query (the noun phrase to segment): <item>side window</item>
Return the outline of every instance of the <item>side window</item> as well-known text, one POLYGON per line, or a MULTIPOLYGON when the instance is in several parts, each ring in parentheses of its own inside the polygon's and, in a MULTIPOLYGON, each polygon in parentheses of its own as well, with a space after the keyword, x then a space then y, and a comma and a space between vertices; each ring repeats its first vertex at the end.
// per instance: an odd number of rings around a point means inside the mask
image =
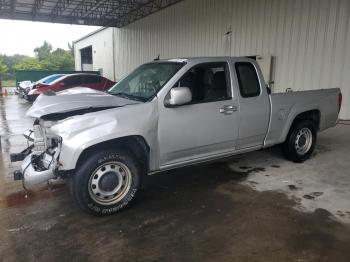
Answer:
POLYGON ((87 75, 83 77, 83 83, 86 84, 94 84, 99 83, 101 82, 101 78, 97 75, 87 75))
POLYGON ((201 103, 218 101, 227 100, 231 97, 230 91, 230 87, 229 74, 227 63, 211 63, 201 64, 194 67, 187 72, 178 82, 175 86, 187 87, 191 90, 192 94, 192 103, 201 103))
POLYGON ((242 97, 246 98, 258 96, 260 95, 260 85, 259 81, 255 67, 251 63, 247 62, 240 62, 235 64, 236 71, 239 85, 240 92, 242 97))

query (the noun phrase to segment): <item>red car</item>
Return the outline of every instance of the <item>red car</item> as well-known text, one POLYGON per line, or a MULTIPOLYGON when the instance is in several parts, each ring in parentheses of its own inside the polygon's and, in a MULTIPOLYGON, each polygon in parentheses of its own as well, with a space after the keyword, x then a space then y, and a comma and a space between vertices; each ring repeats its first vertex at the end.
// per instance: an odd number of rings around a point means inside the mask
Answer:
POLYGON ((65 75, 52 82, 49 84, 40 83, 34 86, 32 90, 28 94, 28 100, 33 101, 41 94, 50 91, 59 92, 70 88, 77 87, 86 87, 102 91, 106 91, 116 83, 106 78, 98 75, 92 74, 68 74, 70 75, 65 75))

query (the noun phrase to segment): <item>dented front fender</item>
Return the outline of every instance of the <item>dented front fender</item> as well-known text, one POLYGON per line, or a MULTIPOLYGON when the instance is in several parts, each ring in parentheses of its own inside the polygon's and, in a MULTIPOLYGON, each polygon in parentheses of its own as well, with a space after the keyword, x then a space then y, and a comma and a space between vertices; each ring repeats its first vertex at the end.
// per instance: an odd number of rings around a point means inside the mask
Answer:
POLYGON ((150 165, 152 167, 157 165, 157 132, 158 112, 156 98, 152 102, 132 105, 78 116, 71 117, 54 125, 50 128, 50 132, 61 137, 62 137, 62 149, 60 157, 60 170, 71 170, 75 169, 79 157, 84 150, 92 146, 111 140, 128 136, 142 136, 151 148, 150 165))

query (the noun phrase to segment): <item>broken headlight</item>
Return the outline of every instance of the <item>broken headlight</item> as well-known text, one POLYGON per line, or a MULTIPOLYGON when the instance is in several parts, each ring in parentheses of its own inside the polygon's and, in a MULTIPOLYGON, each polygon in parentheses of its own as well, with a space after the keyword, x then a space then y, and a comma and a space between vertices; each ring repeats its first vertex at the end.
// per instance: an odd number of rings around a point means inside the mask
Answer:
MULTIPOLYGON (((61 141, 61 137, 55 137, 47 136, 47 135, 44 128, 43 128, 39 125, 34 125, 33 130, 34 135, 33 136, 33 142, 34 146, 33 151, 39 153, 45 152, 47 150, 53 149, 58 147, 61 141)), ((31 136, 28 137, 31 138, 31 136)))

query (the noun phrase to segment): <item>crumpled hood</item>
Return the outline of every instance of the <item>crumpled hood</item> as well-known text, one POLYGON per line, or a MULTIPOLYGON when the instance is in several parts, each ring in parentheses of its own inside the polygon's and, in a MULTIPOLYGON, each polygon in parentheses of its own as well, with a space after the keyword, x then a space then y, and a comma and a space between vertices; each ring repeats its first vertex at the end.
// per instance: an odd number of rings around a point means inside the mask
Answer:
POLYGON ((30 117, 39 118, 47 115, 64 113, 68 113, 73 111, 76 112, 83 110, 93 109, 95 110, 100 108, 102 109, 125 106, 125 105, 136 104, 141 102, 134 101, 111 95, 104 92, 84 87, 75 87, 67 90, 56 93, 41 94, 27 112, 26 115, 30 117))

